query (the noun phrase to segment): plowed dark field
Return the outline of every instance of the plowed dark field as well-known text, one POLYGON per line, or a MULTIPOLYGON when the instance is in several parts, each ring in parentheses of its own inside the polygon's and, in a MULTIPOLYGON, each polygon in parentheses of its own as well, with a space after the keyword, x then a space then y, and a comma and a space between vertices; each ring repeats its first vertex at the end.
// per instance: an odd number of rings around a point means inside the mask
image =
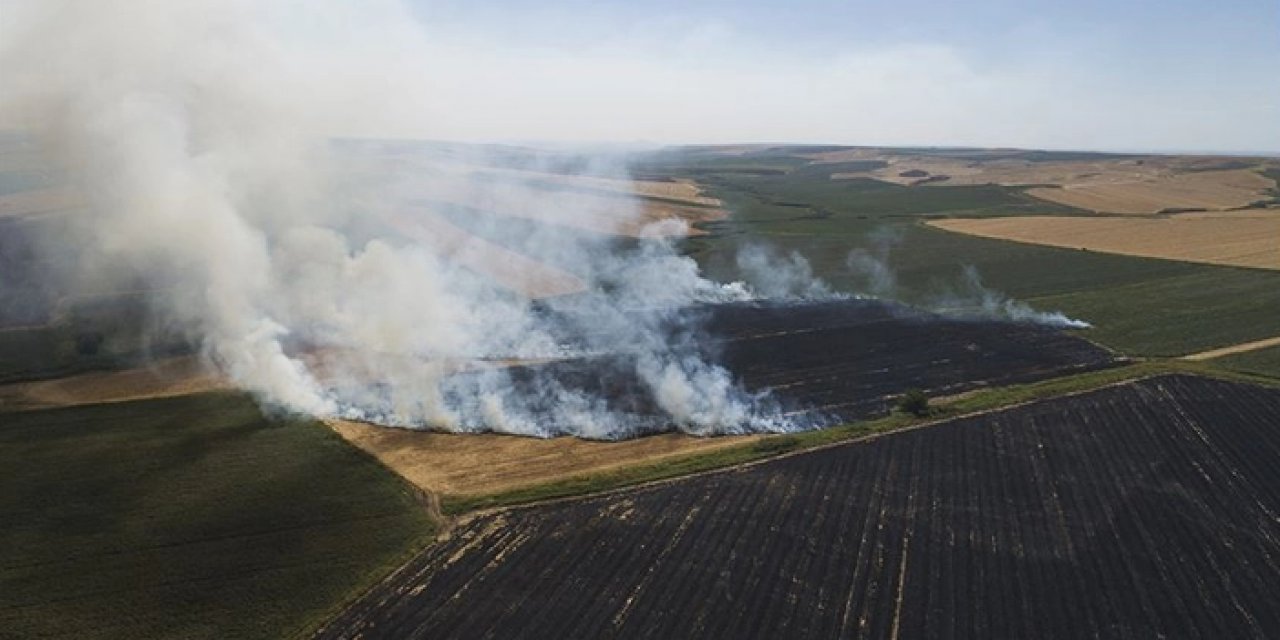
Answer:
MULTIPOLYGON (((897 394, 916 387, 936 396, 980 387, 1038 380, 1076 371, 1104 368, 1117 362, 1108 351, 1055 328, 1027 323, 945 317, 897 304, 871 300, 846 300, 825 302, 711 305, 668 326, 671 344, 696 344, 708 361, 724 365, 749 392, 771 391, 771 400, 815 426, 886 414, 897 394)), ((528 384, 531 399, 541 396, 540 380, 551 378, 590 397, 606 398, 614 411, 635 416, 637 432, 669 430, 643 384, 635 377, 635 366, 624 354, 525 367, 513 372, 517 384, 528 384)))
POLYGON ((1280 390, 1171 375, 771 461, 747 468, 589 499, 514 510, 475 519, 423 554, 329 626, 322 638, 567 638, 572 637, 871 638, 1280 638, 1280 390))

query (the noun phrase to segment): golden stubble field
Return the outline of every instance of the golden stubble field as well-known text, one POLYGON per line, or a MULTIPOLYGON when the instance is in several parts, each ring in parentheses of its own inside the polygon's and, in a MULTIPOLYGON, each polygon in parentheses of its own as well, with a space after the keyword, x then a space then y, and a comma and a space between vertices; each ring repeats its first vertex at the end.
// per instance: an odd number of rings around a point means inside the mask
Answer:
POLYGON ((92 372, 51 379, 0 385, 0 405, 23 408, 42 408, 131 401, 151 398, 168 397, 211 391, 234 389, 230 381, 203 365, 198 357, 188 356, 158 360, 144 367, 115 371, 92 372))
POLYGON ((1238 211, 1196 212, 1155 217, 1119 216, 1024 216, 1000 218, 949 219, 930 221, 931 226, 951 231, 990 238, 1067 248, 1212 264, 1280 270, 1280 209, 1251 209, 1238 211))
POLYGON ((456 434, 393 428, 343 420, 326 420, 327 424, 348 441, 371 454, 415 485, 429 493, 459 496, 487 494, 522 488, 580 475, 715 450, 757 440, 764 436, 734 436, 700 437, 671 433, 615 442, 585 440, 568 436, 544 439, 491 433, 479 434, 456 434))
POLYGON ((834 173, 831 179, 869 178, 905 186, 959 186, 991 184, 1028 187, 1027 194, 1040 199, 1098 213, 1153 214, 1168 210, 1198 209, 1214 211, 1243 208, 1268 197, 1268 190, 1275 187, 1275 181, 1259 173, 1269 162, 1262 159, 1227 160, 1223 158, 1195 156, 1145 156, 1063 161, 997 157, 998 151, 974 151, 950 156, 894 152, 890 150, 858 149, 808 155, 813 162, 828 163, 876 160, 888 163, 885 167, 871 170, 834 173), (1254 164, 1243 168, 1238 164, 1254 164))
POLYGON ((1152 214, 1172 209, 1198 209, 1217 211, 1245 207, 1265 197, 1266 191, 1275 186, 1273 181, 1254 171, 1241 169, 1237 170, 1190 172, 1151 176, 1145 175, 1128 179, 1113 178, 1109 180, 1091 179, 1065 183, 1058 187, 1040 187, 1029 189, 1027 194, 1049 201, 1095 212, 1112 213, 1152 214))
POLYGON ((86 204, 83 196, 75 190, 64 187, 54 187, 17 192, 0 196, 0 217, 20 217, 56 213, 82 207, 86 204))

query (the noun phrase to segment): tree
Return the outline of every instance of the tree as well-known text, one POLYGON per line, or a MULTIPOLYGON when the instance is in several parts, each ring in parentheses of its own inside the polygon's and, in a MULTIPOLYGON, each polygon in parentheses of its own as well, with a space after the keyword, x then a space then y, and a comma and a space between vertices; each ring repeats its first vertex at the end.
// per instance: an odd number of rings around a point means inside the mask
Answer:
POLYGON ((930 412, 929 399, 922 389, 911 389, 902 395, 898 402, 897 407, 899 411, 919 417, 927 416, 930 412))

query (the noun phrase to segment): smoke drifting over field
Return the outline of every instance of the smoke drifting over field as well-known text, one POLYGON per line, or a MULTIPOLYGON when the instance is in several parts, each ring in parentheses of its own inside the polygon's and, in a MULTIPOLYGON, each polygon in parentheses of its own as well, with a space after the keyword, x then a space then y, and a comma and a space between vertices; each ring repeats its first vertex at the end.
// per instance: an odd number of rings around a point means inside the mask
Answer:
MULTIPOLYGON (((462 430, 617 437, 646 426, 642 420, 540 375, 516 385, 501 361, 581 356, 620 351, 668 422, 693 433, 791 429, 792 424, 765 410, 697 349, 697 326, 682 310, 697 301, 744 298, 745 289, 719 286, 701 278, 696 265, 664 240, 670 221, 642 230, 641 239, 624 244, 613 236, 544 226, 531 233, 517 219, 603 218, 621 226, 641 219, 635 200, 554 194, 510 174, 495 180, 482 169, 494 159, 457 150, 425 159, 388 145, 330 143, 333 135, 386 124, 441 96, 414 93, 424 80, 398 71, 420 49, 404 29, 412 20, 392 3, 345 9, 345 2, 293 6, 315 24, 289 22, 289 3, 157 1, 107 5, 90 2, 12 4, 3 54, 4 116, 32 131, 50 163, 63 169, 90 205, 77 215, 78 256, 99 289, 143 278, 163 319, 197 340, 209 360, 263 400, 293 411, 462 430), (487 226, 484 237, 461 230, 443 214, 463 206, 520 212, 487 226), (345 29, 356 18, 357 43, 345 29)), ((626 179, 624 168, 594 159, 578 169, 594 176, 626 179)), ((564 173, 563 166, 526 169, 564 173)))
POLYGON ((575 174, 626 181, 625 164, 617 154, 526 159, 514 169, 507 157, 475 147, 333 142, 355 136, 409 131, 448 139, 449 131, 432 131, 429 113, 447 107, 449 96, 432 93, 430 54, 404 8, 395 3, 211 1, 49 2, 6 2, 0 36, 0 121, 28 130, 40 152, 84 200, 65 236, 48 243, 64 262, 79 265, 80 290, 111 291, 145 286, 161 324, 199 344, 206 359, 268 404, 292 411, 452 430, 616 438, 668 424, 698 434, 800 429, 766 398, 748 393, 704 350, 696 304, 765 297, 833 296, 798 254, 779 258, 760 248, 743 254, 739 264, 753 285, 713 283, 670 244, 673 220, 647 224, 635 198, 572 189, 547 191, 544 176, 575 174), (602 357, 639 383, 663 422, 529 367, 509 367, 510 362, 602 357), (639 228, 631 239, 609 232, 639 228))
MULTIPOLYGON (((1092 327, 1088 322, 1071 318, 1061 312, 1046 312, 1036 310, 1024 302, 1012 299, 1000 292, 985 286, 977 269, 971 265, 964 265, 956 283, 949 283, 943 291, 926 296, 923 306, 939 313, 982 319, 1004 320, 1032 323, 1067 329, 1082 329, 1092 327)), ((853 275, 861 280, 863 290, 869 295, 884 299, 899 298, 898 278, 890 265, 890 255, 903 241, 902 232, 889 227, 883 227, 869 234, 866 241, 869 246, 854 249, 846 256, 846 266, 853 275)))

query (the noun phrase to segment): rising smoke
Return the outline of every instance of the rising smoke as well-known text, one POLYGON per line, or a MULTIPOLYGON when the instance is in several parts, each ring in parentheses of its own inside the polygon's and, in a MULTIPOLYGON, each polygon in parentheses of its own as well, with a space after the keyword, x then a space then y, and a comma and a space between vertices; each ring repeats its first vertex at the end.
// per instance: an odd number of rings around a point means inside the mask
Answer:
MULTIPOLYGON (((955 282, 943 283, 942 291, 935 291, 925 296, 918 304, 937 313, 979 319, 1004 320, 1039 324, 1066 329, 1082 329, 1092 327, 1088 322, 1071 318, 1061 312, 1038 311, 1026 303, 1009 297, 984 285, 977 268, 972 265, 963 265, 959 276, 955 282)), ((854 279, 860 292, 875 298, 898 299, 904 297, 896 273, 890 264, 893 251, 904 242, 904 234, 901 229, 887 226, 878 228, 866 235, 864 247, 855 248, 847 254, 845 266, 854 279)))
POLYGON ((7 3, 0 66, 5 79, 0 116, 30 132, 46 159, 86 201, 73 223, 83 242, 75 256, 99 289, 142 278, 166 324, 189 335, 209 362, 267 403, 292 411, 455 430, 615 438, 654 426, 653 417, 613 407, 605 399, 510 363, 610 356, 609 363, 639 381, 664 423, 695 433, 793 429, 763 399, 745 392, 698 348, 696 317, 686 310, 697 302, 747 298, 743 287, 723 287, 701 278, 696 263, 673 250, 671 221, 647 224, 635 199, 618 194, 545 188, 546 175, 576 173, 625 184, 625 167, 613 158, 586 158, 570 170, 559 164, 510 166, 497 150, 334 141, 341 135, 408 125, 412 131, 430 131, 430 122, 413 122, 415 108, 449 100, 430 93, 428 59, 417 68, 404 62, 428 51, 404 27, 414 20, 396 3, 289 3, 141 0, 122 4, 86 1, 7 3))
MULTIPOLYGON (((160 324, 198 344, 205 360, 270 406, 318 416, 343 416, 402 426, 612 439, 671 426, 699 435, 804 428, 783 415, 767 395, 747 393, 705 348, 697 305, 757 298, 828 298, 839 294, 815 276, 803 257, 753 246, 737 260, 746 282, 724 285, 703 279, 695 262, 674 249, 684 223, 648 220, 638 201, 609 186, 628 184, 625 158, 613 152, 578 156, 521 152, 516 162, 503 147, 356 141, 408 133, 446 139, 451 132, 433 130, 431 116, 450 104, 431 85, 432 52, 406 9, 396 2, 260 2, 248 0, 0 1, 0 123, 29 132, 31 143, 83 204, 47 243, 54 263, 73 266, 78 289, 105 291, 145 288, 160 324), (589 176, 591 188, 548 188, 548 176, 589 176), (590 362, 595 368, 584 384, 570 362, 590 362)), ((895 284, 885 264, 891 237, 871 253, 850 256, 851 267, 874 270, 870 294, 889 298, 895 284)), ((981 309, 1017 317, 1018 305, 983 293, 981 309)))
POLYGON ((1006 319, 1018 322, 1027 322, 1068 329, 1083 329, 1092 327, 1088 322, 1071 318, 1061 312, 1051 312, 1037 311, 1026 303, 1009 297, 984 285, 976 268, 966 264, 962 269, 960 284, 944 293, 933 296, 930 303, 933 308, 945 313, 982 319, 1006 319))
POLYGON ((736 257, 738 271, 743 281, 755 294, 768 299, 816 300, 843 297, 821 278, 816 277, 808 259, 794 251, 782 256, 773 248, 758 244, 749 244, 740 248, 736 257))

